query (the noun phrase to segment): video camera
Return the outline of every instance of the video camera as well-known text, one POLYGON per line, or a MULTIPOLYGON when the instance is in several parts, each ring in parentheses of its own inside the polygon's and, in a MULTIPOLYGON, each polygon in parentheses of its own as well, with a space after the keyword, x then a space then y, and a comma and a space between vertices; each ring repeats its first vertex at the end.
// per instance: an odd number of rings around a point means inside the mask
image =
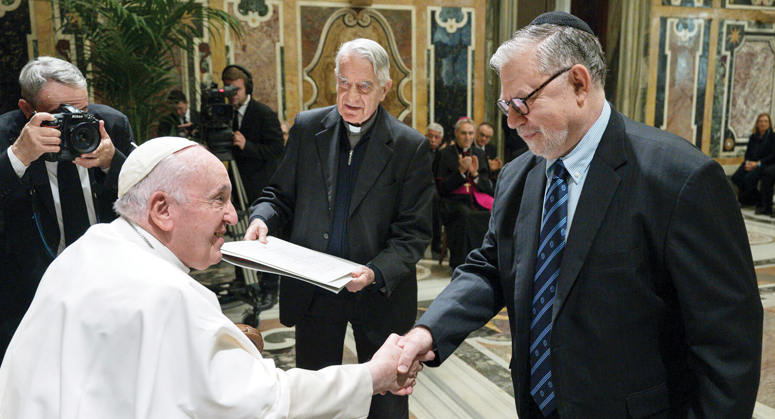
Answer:
POLYGON ((202 86, 202 101, 200 113, 202 140, 214 155, 223 161, 233 160, 232 148, 233 144, 233 132, 232 127, 235 110, 228 99, 236 95, 238 88, 235 86, 227 86, 220 88, 216 83, 212 83, 210 87, 202 86))
POLYGON ((99 127, 99 120, 92 115, 82 111, 74 106, 67 104, 63 104, 52 114, 53 120, 43 121, 40 126, 51 126, 56 127, 61 133, 61 139, 60 150, 58 153, 44 153, 44 159, 48 161, 71 161, 85 153, 91 153, 99 147, 101 141, 101 137, 99 127))

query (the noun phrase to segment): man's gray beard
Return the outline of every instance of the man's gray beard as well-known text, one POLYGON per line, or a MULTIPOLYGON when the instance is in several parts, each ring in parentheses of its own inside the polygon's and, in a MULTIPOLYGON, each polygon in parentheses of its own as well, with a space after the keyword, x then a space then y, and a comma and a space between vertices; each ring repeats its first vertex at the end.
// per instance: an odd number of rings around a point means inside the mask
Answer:
POLYGON ((534 154, 548 159, 548 156, 555 156, 560 151, 567 141, 569 130, 567 129, 557 131, 541 128, 536 131, 542 139, 539 141, 526 142, 530 151, 534 154))

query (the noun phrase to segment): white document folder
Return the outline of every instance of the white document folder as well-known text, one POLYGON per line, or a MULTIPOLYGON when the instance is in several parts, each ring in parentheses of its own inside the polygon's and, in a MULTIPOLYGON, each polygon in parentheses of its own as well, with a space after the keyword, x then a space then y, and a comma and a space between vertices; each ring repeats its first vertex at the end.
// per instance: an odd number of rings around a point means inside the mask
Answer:
POLYGON ((353 279, 351 273, 359 264, 294 244, 272 236, 267 236, 267 245, 256 241, 238 241, 225 243, 221 249, 224 260, 237 266, 264 272, 279 274, 301 280, 323 288, 335 293, 340 291, 353 279))

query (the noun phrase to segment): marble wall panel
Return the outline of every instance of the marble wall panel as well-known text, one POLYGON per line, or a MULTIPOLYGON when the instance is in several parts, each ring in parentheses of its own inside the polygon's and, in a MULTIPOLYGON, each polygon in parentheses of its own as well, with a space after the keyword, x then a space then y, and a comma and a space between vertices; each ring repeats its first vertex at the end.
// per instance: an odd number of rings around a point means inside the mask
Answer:
POLYGON ((0 4, 0 99, 0 114, 13 110, 18 109, 17 103, 21 93, 18 82, 18 78, 21 68, 27 63, 29 54, 27 38, 31 33, 31 24, 29 2, 20 0, 2 0, 0 4))
POLYGON ((657 111, 655 115, 655 126, 667 130, 688 140, 701 148, 708 59, 710 22, 702 19, 662 18, 661 25, 659 67, 660 68, 657 89, 657 111))
POLYGON ((662 5, 666 6, 689 7, 699 7, 708 8, 712 7, 712 0, 662 0, 662 5))
POLYGON ((738 9, 754 9, 758 10, 775 9, 775 0, 724 0, 723 7, 727 8, 738 9))
POLYGON ((771 69, 775 68, 775 25, 735 20, 720 21, 718 56, 716 67, 716 74, 711 137, 712 144, 717 142, 721 157, 740 156, 744 154, 748 139, 757 115, 762 112, 768 112, 772 114, 775 110, 775 72, 771 69))
POLYGON ((414 80, 410 69, 413 61, 414 49, 410 28, 414 21, 414 8, 391 7, 382 9, 376 7, 363 9, 322 7, 312 4, 304 4, 299 7, 300 53, 300 78, 303 82, 303 91, 300 97, 301 109, 312 109, 336 104, 335 55, 342 43, 360 37, 374 40, 384 47, 390 57, 390 74, 393 84, 382 104, 392 114, 407 124, 412 125, 414 119, 412 101, 414 89, 414 80))
POLYGON ((445 129, 445 140, 454 140, 453 124, 462 116, 472 116, 473 98, 473 61, 475 57, 474 29, 475 17, 474 10, 470 8, 444 7, 429 7, 427 12, 429 33, 428 58, 429 67, 428 88, 428 121, 440 123, 445 129))
MULTIPOLYGON (((283 103, 281 79, 282 69, 281 50, 282 42, 281 38, 282 32, 282 2, 278 1, 248 0, 227 0, 225 9, 244 23, 245 33, 242 39, 231 41, 227 46, 227 63, 232 64, 238 64, 251 72, 254 86, 252 96, 257 100, 267 105, 279 114, 283 115, 283 103)), ((223 69, 217 68, 213 71, 220 74, 223 69)))

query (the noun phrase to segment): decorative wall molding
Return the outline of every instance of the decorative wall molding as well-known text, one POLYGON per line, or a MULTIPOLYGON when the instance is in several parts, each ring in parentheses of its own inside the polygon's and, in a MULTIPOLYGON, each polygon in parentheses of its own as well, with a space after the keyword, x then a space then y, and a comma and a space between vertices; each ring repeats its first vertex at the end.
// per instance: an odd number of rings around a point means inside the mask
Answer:
POLYGON ((0 3, 0 18, 2 18, 7 12, 11 12, 18 9, 21 4, 22 0, 2 0, 0 3))
POLYGON ((386 109, 399 119, 411 125, 415 122, 413 101, 416 96, 412 71, 403 57, 408 57, 414 62, 414 41, 399 43, 394 29, 395 21, 390 21, 386 14, 393 13, 404 16, 407 24, 414 21, 414 7, 375 7, 360 9, 355 9, 339 5, 314 3, 299 3, 297 10, 297 23, 301 29, 302 21, 325 20, 319 28, 305 28, 315 35, 315 40, 310 40, 310 33, 306 36, 299 31, 299 77, 303 84, 299 97, 301 111, 335 104, 335 88, 334 59, 340 45, 344 42, 359 37, 373 39, 385 48, 391 60, 390 74, 394 86, 388 93, 383 103, 386 109))
POLYGON ((475 8, 444 7, 430 6, 427 10, 427 42, 426 47, 428 60, 428 121, 442 124, 445 128, 445 139, 452 139, 455 133, 450 129, 461 116, 473 116, 474 81, 475 35, 475 8))
POLYGON ((762 112, 775 113, 775 73, 772 69, 775 68, 775 25, 765 25, 750 21, 728 20, 720 23, 719 46, 716 71, 717 75, 714 99, 714 123, 712 129, 712 140, 720 144, 720 156, 725 157, 743 156, 756 116, 762 112))

